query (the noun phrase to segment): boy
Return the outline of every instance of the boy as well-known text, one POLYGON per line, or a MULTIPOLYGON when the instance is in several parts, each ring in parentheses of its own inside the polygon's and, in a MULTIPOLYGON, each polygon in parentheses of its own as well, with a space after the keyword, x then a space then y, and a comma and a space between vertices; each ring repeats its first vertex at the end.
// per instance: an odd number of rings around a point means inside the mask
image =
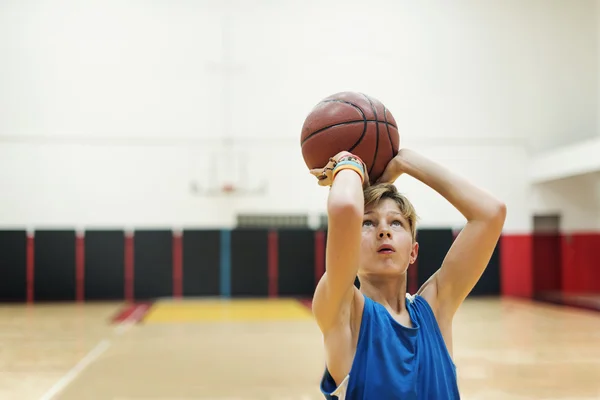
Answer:
POLYGON ((327 399, 349 400, 360 399, 459 399, 456 370, 452 357, 452 320, 458 308, 478 281, 487 265, 502 231, 506 213, 505 205, 488 193, 440 165, 409 149, 401 149, 375 184, 370 186, 365 164, 357 157, 347 152, 338 153, 324 168, 310 171, 319 179, 320 186, 331 186, 327 201, 328 229, 325 273, 318 284, 313 299, 313 313, 324 338, 326 366, 320 389, 327 399), (416 260, 418 249, 416 238, 416 213, 411 203, 392 184, 404 172, 438 192, 463 214, 468 222, 454 242, 440 267, 413 296, 406 293, 408 267, 416 260), (361 284, 359 290, 353 284, 357 275, 361 284))

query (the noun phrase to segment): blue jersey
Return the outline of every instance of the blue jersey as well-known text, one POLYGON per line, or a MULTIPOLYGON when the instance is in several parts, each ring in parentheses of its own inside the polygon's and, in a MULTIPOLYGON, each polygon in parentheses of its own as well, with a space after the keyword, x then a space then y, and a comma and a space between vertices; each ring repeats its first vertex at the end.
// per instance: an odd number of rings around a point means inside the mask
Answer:
POLYGON ((395 399, 410 400, 441 399, 452 400, 460 398, 457 382, 456 367, 447 349, 431 307, 422 296, 407 296, 406 305, 412 321, 413 328, 406 327, 398 323, 382 305, 364 296, 365 302, 356 351, 349 375, 338 387, 326 368, 321 381, 321 391, 327 400, 350 400, 395 399))

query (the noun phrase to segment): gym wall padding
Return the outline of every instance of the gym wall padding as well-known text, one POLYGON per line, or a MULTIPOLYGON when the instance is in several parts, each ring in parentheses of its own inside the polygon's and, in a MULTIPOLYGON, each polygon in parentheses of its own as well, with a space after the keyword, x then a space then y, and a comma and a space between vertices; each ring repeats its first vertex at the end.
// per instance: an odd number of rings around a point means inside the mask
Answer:
POLYGON ((34 297, 35 301, 75 301, 76 278, 75 267, 75 230, 40 230, 35 232, 34 241, 34 258, 35 262, 34 283, 34 297))
POLYGON ((532 257, 533 279, 533 292, 534 296, 547 292, 559 292, 562 287, 562 272, 561 268, 562 254, 562 239, 559 233, 534 233, 532 237, 532 257))
POLYGON ((218 230, 184 230, 182 234, 183 248, 183 296, 218 296, 220 293, 220 260, 221 232, 218 230))
MULTIPOLYGON (((417 240, 419 243, 419 252, 417 266, 417 279, 419 287, 437 271, 441 266, 446 255, 453 243, 455 239, 454 235, 451 229, 422 229, 417 232, 417 240)), ((497 245, 491 257, 487 267, 483 273, 480 279, 470 293, 469 296, 488 295, 499 295, 501 291, 500 284, 500 256, 499 245, 497 245)))
POLYGON ((306 229, 283 229, 278 232, 278 245, 279 265, 278 278, 278 296, 298 296, 307 297, 312 296, 315 286, 315 260, 314 231, 306 229))
POLYGON ((314 232, 314 246, 313 246, 315 254, 314 263, 314 286, 315 288, 325 271, 326 267, 326 254, 327 230, 318 230, 314 232))
POLYGON ((417 241, 419 244, 417 273, 417 282, 419 287, 429 279, 440 267, 446 255, 454 240, 453 231, 450 229, 422 229, 417 231, 417 241))
POLYGON ((173 293, 173 234, 171 230, 136 230, 134 234, 134 298, 137 300, 144 300, 153 299, 159 297, 170 297, 173 293))
POLYGON ((252 297, 256 296, 264 297, 268 297, 268 230, 264 229, 235 229, 231 231, 231 245, 230 249, 231 263, 231 296, 245 297, 243 296, 252 297))
MULTIPOLYGON (((29 239, 24 231, 0 231, 0 301, 117 300, 141 301, 180 295, 180 288, 184 297, 216 296, 259 297, 277 296, 286 297, 307 297, 312 295, 318 281, 325 269, 326 230, 319 231, 283 228, 277 230, 259 229, 211 230, 193 229, 183 230, 180 242, 171 230, 138 230, 128 237, 123 230, 90 230, 85 232, 82 240, 77 240, 74 230, 39 230, 29 239), (83 243, 83 254, 76 245, 83 243)), ((501 240, 480 280, 470 295, 485 295, 512 294, 510 285, 516 280, 508 273, 525 262, 531 262, 531 254, 517 253, 505 237, 501 240)), ((451 229, 422 229, 417 232, 420 248, 417 264, 412 266, 411 275, 415 274, 413 286, 418 287, 439 268, 454 239, 451 229)))
POLYGON ((561 292, 568 294, 581 294, 600 293, 600 253, 598 250, 600 247, 600 233, 596 232, 572 232, 561 235, 561 292))
POLYGON ((114 230, 90 230, 85 232, 84 242, 85 244, 85 271, 84 276, 85 284, 84 289, 85 299, 90 300, 116 300, 124 298, 124 231, 114 230))
POLYGON ((477 283, 469 295, 474 296, 483 295, 481 296, 494 295, 498 295, 501 293, 500 278, 500 255, 499 246, 497 245, 491 257, 487 267, 477 283))
POLYGON ((532 235, 526 234, 505 234, 500 238, 499 249, 500 277, 501 294, 507 296, 530 298, 533 296, 532 251, 532 235))
POLYGON ((24 302, 26 298, 27 274, 26 266, 27 258, 27 254, 26 250, 27 244, 27 234, 25 230, 16 230, 10 231, 0 231, 0 301, 11 302, 24 302))

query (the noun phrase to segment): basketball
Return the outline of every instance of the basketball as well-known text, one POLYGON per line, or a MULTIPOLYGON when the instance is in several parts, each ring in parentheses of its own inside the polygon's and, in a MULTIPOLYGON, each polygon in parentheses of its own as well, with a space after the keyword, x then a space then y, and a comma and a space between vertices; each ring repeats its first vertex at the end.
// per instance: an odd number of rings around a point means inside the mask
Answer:
POLYGON ((365 94, 354 92, 339 92, 323 99, 313 108, 303 123, 301 135, 301 148, 303 158, 309 169, 325 167, 331 157, 342 151, 348 151, 360 157, 366 165, 371 183, 375 182, 382 174, 390 160, 398 154, 399 144, 399 134, 396 122, 390 111, 378 100, 365 94))

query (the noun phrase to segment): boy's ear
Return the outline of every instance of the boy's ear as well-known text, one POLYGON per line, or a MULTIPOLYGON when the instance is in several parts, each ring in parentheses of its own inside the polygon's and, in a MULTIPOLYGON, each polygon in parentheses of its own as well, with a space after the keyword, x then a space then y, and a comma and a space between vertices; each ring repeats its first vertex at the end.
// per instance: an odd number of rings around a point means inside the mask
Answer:
POLYGON ((418 254, 419 246, 418 242, 414 242, 411 253, 410 258, 410 264, 412 264, 416 261, 418 254))

